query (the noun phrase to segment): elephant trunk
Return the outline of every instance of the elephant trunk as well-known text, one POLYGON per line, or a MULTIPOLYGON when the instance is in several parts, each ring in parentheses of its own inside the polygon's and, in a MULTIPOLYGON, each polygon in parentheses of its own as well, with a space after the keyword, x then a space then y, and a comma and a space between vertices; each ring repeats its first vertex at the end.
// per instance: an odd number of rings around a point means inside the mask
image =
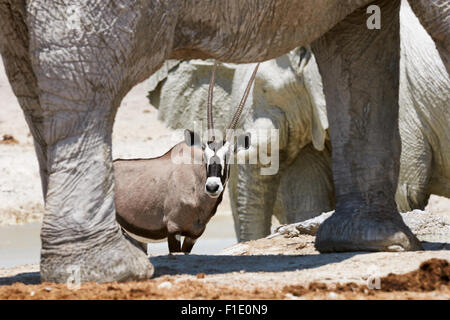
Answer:
POLYGON ((229 190, 236 234, 238 241, 246 241, 258 239, 267 236, 270 232, 272 214, 279 182, 279 175, 267 176, 260 176, 260 167, 249 165, 236 165, 231 168, 231 178, 229 184, 229 190))

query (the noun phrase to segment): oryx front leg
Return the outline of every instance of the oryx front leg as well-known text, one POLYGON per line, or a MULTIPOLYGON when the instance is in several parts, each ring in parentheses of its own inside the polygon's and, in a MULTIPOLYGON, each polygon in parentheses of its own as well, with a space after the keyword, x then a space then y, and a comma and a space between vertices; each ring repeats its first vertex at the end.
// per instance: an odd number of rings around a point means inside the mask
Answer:
POLYGON ((177 252, 181 252, 181 235, 172 233, 168 235, 168 243, 169 251, 170 253, 177 252))

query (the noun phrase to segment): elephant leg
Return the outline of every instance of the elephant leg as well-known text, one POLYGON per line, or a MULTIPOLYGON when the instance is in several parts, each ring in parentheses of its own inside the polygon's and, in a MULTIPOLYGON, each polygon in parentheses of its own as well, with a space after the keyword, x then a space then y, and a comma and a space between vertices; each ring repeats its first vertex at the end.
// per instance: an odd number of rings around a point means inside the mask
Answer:
POLYGON ((28 29, 24 23, 26 15, 23 3, 17 2, 8 3, 0 2, 0 9, 0 45, 1 55, 4 63, 5 71, 13 91, 16 96, 21 107, 24 111, 26 120, 34 139, 34 144, 39 164, 42 188, 44 199, 47 188, 47 158, 46 145, 43 137, 34 128, 31 124, 34 116, 39 117, 37 114, 42 112, 39 100, 39 91, 36 78, 33 72, 29 55, 29 41, 28 34, 20 31, 28 29))
POLYGON ((47 118, 41 104, 37 82, 30 63, 23 47, 5 46, 1 52, 8 78, 23 110, 32 135, 39 164, 44 198, 46 202, 46 214, 44 218, 41 235, 42 244, 41 259, 41 281, 64 282, 74 277, 74 270, 80 270, 80 281, 107 281, 144 278, 151 277, 152 268, 147 259, 138 249, 124 239, 115 221, 112 190, 111 147, 110 135, 112 123, 109 115, 98 116, 93 112, 57 112, 47 118), (18 65, 17 60, 24 62, 18 65))
MULTIPOLYGON (((40 264, 42 281, 65 282, 77 276, 79 282, 94 281, 100 282, 148 279, 153 273, 153 268, 144 252, 125 238, 115 218, 113 171, 111 149, 111 137, 114 117, 121 100, 131 87, 153 72, 144 62, 147 56, 143 53, 133 51, 136 42, 147 39, 140 33, 132 31, 139 25, 135 13, 143 3, 137 1, 126 6, 116 6, 113 2, 87 3, 80 8, 84 18, 79 22, 88 24, 75 30, 66 21, 65 14, 67 9, 63 3, 54 3, 51 10, 41 10, 41 1, 32 1, 27 7, 27 24, 29 40, 24 41, 24 60, 13 59, 16 65, 30 65, 31 75, 37 88, 38 104, 22 106, 35 141, 36 149, 40 164, 45 198, 45 214, 41 231, 42 246, 40 264), (121 24, 107 18, 109 13, 119 15, 121 24), (80 34, 85 30, 89 30, 89 37, 80 34), (64 48, 57 44, 62 42, 68 43, 64 48), (96 25, 91 19, 103 22, 96 25)), ((144 44, 141 48, 154 49, 144 44)), ((14 46, 18 41, 10 40, 14 46)))
MULTIPOLYGON (((41 252, 41 277, 42 281, 64 282, 71 277, 75 267, 79 270, 80 281, 97 281, 106 282, 148 278, 152 275, 153 269, 144 253, 124 237, 115 219, 113 184, 113 171, 111 155, 111 137, 112 121, 110 113, 100 109, 93 108, 93 110, 84 112, 58 111, 47 117, 39 130, 45 132, 46 136, 48 160, 48 189, 46 197, 46 211, 41 232, 42 247, 41 252)), ((37 128, 41 124, 33 123, 37 128)))
POLYGON ((448 18, 450 14, 450 4, 448 0, 409 0, 408 2, 421 23, 435 42, 439 53, 446 67, 448 74, 450 74, 450 23, 448 18))
POLYGON ((381 29, 368 29, 366 23, 368 16, 365 8, 357 9, 312 45, 323 81, 328 113, 333 153, 332 164, 336 203, 336 212, 319 227, 315 245, 320 252, 345 251, 399 251, 421 249, 421 244, 405 224, 398 212, 394 197, 397 186, 400 152, 400 138, 398 126, 399 56, 400 47, 399 29, 399 0, 382 0, 371 3, 381 8, 381 29))
POLYGON ((279 183, 279 175, 261 175, 259 166, 245 164, 247 165, 237 165, 233 166, 230 174, 229 191, 236 235, 239 242, 253 240, 265 237, 270 234, 271 220, 276 196, 279 183))

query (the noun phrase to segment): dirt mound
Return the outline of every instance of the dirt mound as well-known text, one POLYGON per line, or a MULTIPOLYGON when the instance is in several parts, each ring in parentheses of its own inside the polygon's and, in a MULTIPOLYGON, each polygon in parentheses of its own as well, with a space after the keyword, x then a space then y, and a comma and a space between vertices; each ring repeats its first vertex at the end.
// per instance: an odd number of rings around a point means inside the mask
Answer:
POLYGON ((392 273, 381 279, 381 290, 390 292, 395 291, 428 291, 438 290, 442 286, 450 286, 450 264, 448 261, 439 259, 431 259, 424 262, 420 265, 419 269, 405 274, 398 275, 392 273))
MULTIPOLYGON (((449 291, 450 287, 450 263, 446 260, 433 258, 422 263, 418 269, 405 274, 390 274, 380 279, 380 285, 379 290, 383 292, 396 292, 400 291, 419 292, 426 292, 438 290, 449 291)), ((341 293, 361 293, 371 295, 375 295, 376 291, 368 289, 368 285, 360 285, 353 283, 338 284, 333 286, 329 286, 325 284, 313 282, 306 287, 295 285, 290 285, 283 288, 284 294, 291 294, 295 296, 303 296, 313 292, 322 293, 326 292, 341 293)))
POLYGON ((83 284, 78 288, 71 288, 64 284, 43 283, 36 285, 26 285, 22 283, 17 283, 7 286, 0 286, 0 299, 234 299, 309 299, 410 299, 417 298, 448 299, 450 295, 450 266, 448 261, 440 259, 431 259, 422 263, 418 269, 405 274, 391 274, 381 279, 381 290, 373 290, 364 285, 350 283, 330 285, 314 282, 307 286, 295 285, 287 285, 280 289, 260 288, 248 288, 235 284, 231 286, 222 285, 205 281, 205 274, 198 274, 194 280, 182 280, 176 279, 172 276, 164 276, 151 280, 138 282, 97 284, 92 282, 83 284))

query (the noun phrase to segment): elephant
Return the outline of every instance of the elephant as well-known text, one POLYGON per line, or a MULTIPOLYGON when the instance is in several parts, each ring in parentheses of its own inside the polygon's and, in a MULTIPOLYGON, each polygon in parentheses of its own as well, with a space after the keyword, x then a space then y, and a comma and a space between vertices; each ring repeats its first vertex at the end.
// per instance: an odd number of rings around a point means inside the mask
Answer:
MULTIPOLYGON (((111 136, 115 115, 122 99, 132 87, 148 78, 168 59, 215 59, 222 62, 239 63, 261 62, 280 56, 299 46, 311 43, 323 82, 333 151, 332 165, 336 204, 336 213, 320 226, 314 246, 321 252, 367 250, 418 250, 422 245, 402 221, 395 204, 394 195, 397 184, 400 141, 398 129, 399 35, 398 17, 400 0, 311 0, 225 1, 76 0, 69 3, 44 0, 0 0, 0 50, 8 79, 21 107, 33 137, 40 170, 45 209, 41 233, 40 273, 42 281, 60 282, 75 281, 122 281, 150 278, 154 268, 143 252, 126 239, 115 219, 113 170, 111 154, 111 136), (367 22, 382 17, 382 27, 378 28, 367 22), (353 128, 362 118, 364 123, 356 132, 353 128), (376 13, 366 13, 369 3, 376 13)), ((444 56, 448 54, 448 3, 443 0, 410 0, 412 7, 444 56)))
MULTIPOLYGON (((264 148, 265 139, 256 140, 258 129, 278 129, 280 133, 279 139, 280 167, 276 175, 269 177, 260 174, 258 165, 237 165, 232 167, 230 185, 230 200, 238 241, 247 241, 267 236, 270 232, 272 214, 283 224, 290 224, 309 219, 335 209, 334 192, 331 168, 331 149, 322 83, 314 56, 309 47, 299 47, 285 55, 265 62, 261 65, 245 116, 245 121, 241 121, 241 128, 253 132, 253 149, 264 148)), ((399 212, 405 212, 425 208, 431 193, 443 196, 450 197, 450 111, 450 79, 433 41, 421 25, 405 0, 400 10, 400 31, 401 43, 399 105, 399 125, 402 147, 396 201, 399 212)), ((199 60, 183 61, 169 60, 163 68, 151 76, 149 83, 149 98, 152 105, 159 109, 158 118, 174 129, 192 127, 194 123, 201 122, 209 69, 212 63, 199 60)), ((228 123, 231 106, 237 104, 244 80, 250 76, 254 64, 241 65, 224 63, 219 67, 216 110, 216 124, 222 127, 228 123)))

